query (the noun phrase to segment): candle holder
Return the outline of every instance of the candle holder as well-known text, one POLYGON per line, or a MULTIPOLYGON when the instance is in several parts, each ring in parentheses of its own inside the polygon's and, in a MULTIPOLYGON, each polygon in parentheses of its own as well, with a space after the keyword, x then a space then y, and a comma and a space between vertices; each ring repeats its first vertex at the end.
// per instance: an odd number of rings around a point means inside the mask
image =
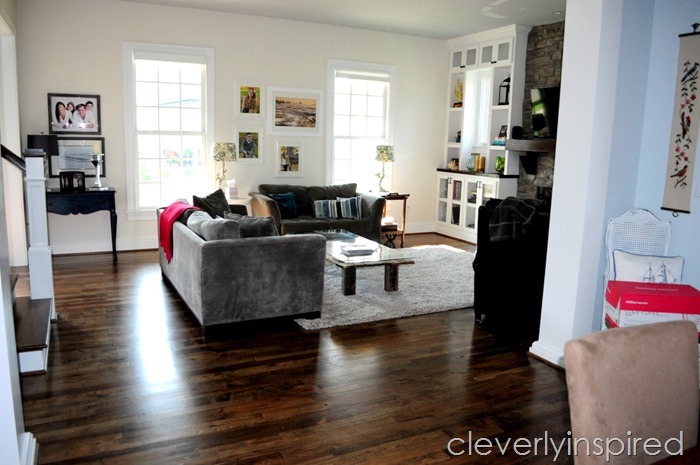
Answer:
POLYGON ((99 190, 104 190, 107 188, 102 186, 101 179, 101 169, 102 163, 104 159, 104 154, 93 154, 91 158, 91 162, 95 168, 95 177, 96 179, 94 185, 94 189, 99 190))

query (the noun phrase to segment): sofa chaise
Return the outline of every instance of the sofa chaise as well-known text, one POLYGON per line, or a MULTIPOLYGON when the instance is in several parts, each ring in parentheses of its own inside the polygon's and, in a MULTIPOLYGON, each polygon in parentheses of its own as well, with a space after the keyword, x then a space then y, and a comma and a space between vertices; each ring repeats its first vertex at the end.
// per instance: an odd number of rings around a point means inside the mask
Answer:
POLYGON ((381 224, 385 203, 384 197, 366 193, 356 193, 356 183, 322 186, 304 186, 281 184, 262 184, 258 186, 258 192, 251 192, 251 210, 254 217, 272 217, 278 231, 282 235, 332 229, 344 229, 374 241, 380 242, 381 232, 381 224))
MULTIPOLYGON (((272 220, 225 213, 228 219, 220 218, 214 219, 205 211, 196 211, 187 216, 186 225, 182 218, 171 223, 171 242, 168 247, 159 247, 159 260, 163 277, 175 289, 204 329, 213 325, 291 315, 319 313, 322 305, 324 275, 325 237, 314 234, 278 236, 272 220), (245 234, 243 217, 252 220, 268 220, 270 235, 245 234)), ((160 209, 158 217, 159 237, 168 237, 160 217, 164 209, 160 209)))

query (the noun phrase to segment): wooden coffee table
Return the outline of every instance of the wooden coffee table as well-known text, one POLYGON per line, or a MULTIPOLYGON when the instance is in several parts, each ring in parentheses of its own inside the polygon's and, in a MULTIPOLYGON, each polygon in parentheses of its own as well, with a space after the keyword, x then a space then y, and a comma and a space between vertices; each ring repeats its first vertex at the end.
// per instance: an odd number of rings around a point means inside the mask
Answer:
POLYGON ((342 229, 331 230, 314 231, 314 233, 323 235, 327 239, 326 246, 326 259, 342 269, 342 283, 344 295, 354 295, 356 291, 356 268, 383 265, 385 269, 384 278, 384 289, 388 292, 399 290, 399 266, 416 262, 412 259, 405 257, 403 251, 390 248, 342 229), (372 254, 349 256, 342 252, 343 247, 350 246, 366 246, 372 249, 372 254))

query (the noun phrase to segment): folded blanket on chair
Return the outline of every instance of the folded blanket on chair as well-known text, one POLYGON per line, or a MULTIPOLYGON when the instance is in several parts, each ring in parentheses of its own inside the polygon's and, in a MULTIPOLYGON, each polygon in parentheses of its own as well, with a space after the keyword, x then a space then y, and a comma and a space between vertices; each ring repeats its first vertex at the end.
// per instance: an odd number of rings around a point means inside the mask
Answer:
POLYGON ((530 225, 533 217, 537 212, 543 201, 539 199, 528 199, 512 197, 506 197, 494 210, 489 221, 489 235, 492 242, 519 238, 525 236, 530 225))
POLYGON ((182 201, 176 201, 164 209, 160 216, 159 235, 159 244, 163 249, 168 263, 170 263, 172 256, 172 227, 174 222, 187 210, 191 209, 202 210, 182 201))

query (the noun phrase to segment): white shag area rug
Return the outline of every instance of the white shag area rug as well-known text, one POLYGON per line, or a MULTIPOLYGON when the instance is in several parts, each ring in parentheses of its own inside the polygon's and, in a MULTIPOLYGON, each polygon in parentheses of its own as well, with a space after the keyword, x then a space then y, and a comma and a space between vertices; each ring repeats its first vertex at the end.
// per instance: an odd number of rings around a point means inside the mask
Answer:
POLYGON ((320 319, 295 319, 297 323, 305 329, 313 330, 439 312, 473 306, 473 271, 472 264, 475 254, 445 245, 415 247, 403 249, 406 256, 415 259, 415 264, 399 266, 399 290, 394 292, 384 292, 384 266, 378 266, 358 268, 356 275, 356 295, 346 296, 342 295, 342 269, 327 262, 326 267, 324 289, 324 301, 320 319))

